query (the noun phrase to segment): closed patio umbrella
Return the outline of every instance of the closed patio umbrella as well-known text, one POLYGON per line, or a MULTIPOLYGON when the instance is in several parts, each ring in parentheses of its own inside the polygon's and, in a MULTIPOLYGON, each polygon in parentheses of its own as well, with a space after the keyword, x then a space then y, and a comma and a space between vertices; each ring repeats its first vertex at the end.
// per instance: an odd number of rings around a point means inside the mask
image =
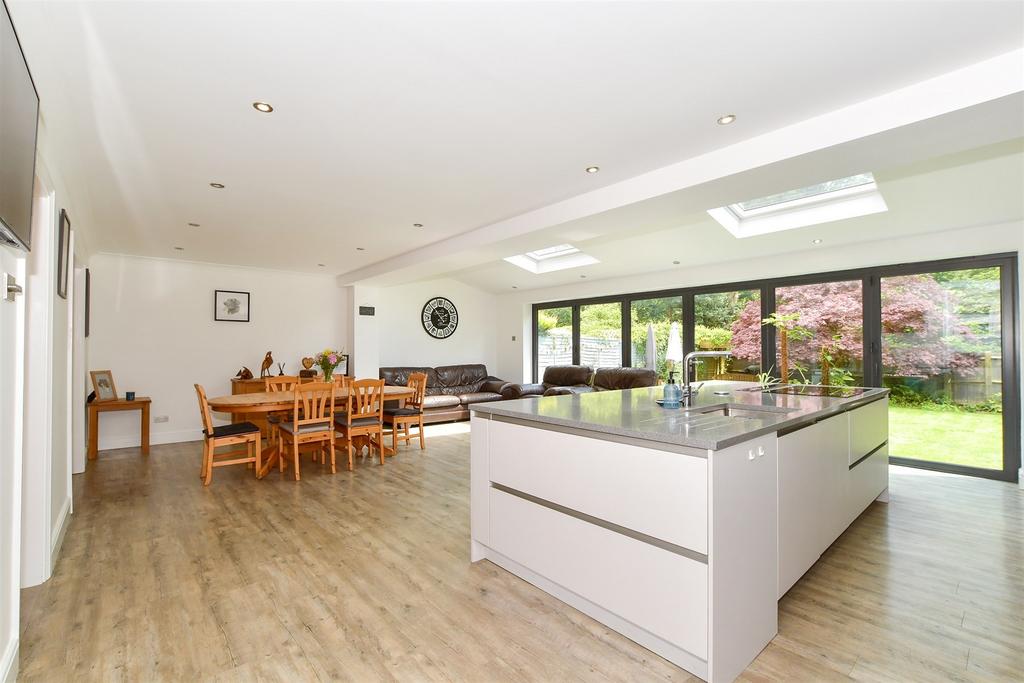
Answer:
POLYGON ((655 334, 653 323, 648 324, 646 347, 645 360, 645 366, 649 369, 656 370, 657 358, 655 334))
POLYGON ((682 362, 684 357, 680 329, 677 322, 673 322, 670 327, 670 331, 667 350, 665 355, 666 360, 675 363, 682 362))

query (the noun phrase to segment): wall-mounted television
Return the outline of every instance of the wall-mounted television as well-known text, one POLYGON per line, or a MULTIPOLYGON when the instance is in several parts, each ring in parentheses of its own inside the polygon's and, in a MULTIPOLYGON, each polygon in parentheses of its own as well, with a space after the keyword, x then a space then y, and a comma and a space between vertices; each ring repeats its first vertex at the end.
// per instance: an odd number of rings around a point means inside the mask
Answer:
POLYGON ((7 7, 3 1, 3 10, 0 14, 0 242, 10 243, 28 250, 31 246, 31 230, 39 104, 39 99, 7 7))

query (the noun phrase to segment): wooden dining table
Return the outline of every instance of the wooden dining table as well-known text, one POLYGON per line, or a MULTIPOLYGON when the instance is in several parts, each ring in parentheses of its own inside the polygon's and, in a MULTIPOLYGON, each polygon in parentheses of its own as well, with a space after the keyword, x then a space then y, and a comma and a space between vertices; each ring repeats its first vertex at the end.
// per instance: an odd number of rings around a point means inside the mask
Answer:
MULTIPOLYGON (((232 414, 247 413, 290 411, 294 406, 294 396, 291 392, 282 391, 278 392, 258 392, 223 396, 207 399, 212 411, 232 414)), ((413 389, 406 387, 384 385, 383 401, 397 400, 403 403, 406 399, 414 397, 413 389)), ((280 448, 276 443, 263 452, 264 457, 261 470, 257 474, 258 479, 264 477, 280 459, 280 448)), ((335 393, 336 403, 346 398, 346 392, 351 390, 338 388, 335 393)), ((381 443, 380 446, 386 455, 394 455, 394 450, 381 443)))

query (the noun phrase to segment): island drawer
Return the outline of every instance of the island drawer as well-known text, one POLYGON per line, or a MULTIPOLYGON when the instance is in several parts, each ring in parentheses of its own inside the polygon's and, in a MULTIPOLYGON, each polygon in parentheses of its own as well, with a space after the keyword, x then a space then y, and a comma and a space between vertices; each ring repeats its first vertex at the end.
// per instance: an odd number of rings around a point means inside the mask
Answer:
POLYGON ((850 443, 848 464, 853 464, 885 443, 888 437, 888 398, 883 398, 849 411, 850 429, 850 443))
POLYGON ((708 568, 706 564, 493 488, 490 492, 490 546, 534 572, 593 603, 702 659, 708 658, 708 568))
POLYGON ((708 488, 706 459, 698 457, 492 420, 489 436, 489 477, 490 481, 703 554, 707 553, 708 488))

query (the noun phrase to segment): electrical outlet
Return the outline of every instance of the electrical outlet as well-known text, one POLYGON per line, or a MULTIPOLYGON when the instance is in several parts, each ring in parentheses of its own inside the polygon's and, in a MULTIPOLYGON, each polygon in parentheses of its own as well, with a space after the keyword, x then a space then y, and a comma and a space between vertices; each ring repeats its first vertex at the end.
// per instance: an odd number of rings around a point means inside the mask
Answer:
POLYGON ((169 422, 169 417, 165 415, 163 416, 158 416, 154 417, 154 423, 165 423, 169 422))

